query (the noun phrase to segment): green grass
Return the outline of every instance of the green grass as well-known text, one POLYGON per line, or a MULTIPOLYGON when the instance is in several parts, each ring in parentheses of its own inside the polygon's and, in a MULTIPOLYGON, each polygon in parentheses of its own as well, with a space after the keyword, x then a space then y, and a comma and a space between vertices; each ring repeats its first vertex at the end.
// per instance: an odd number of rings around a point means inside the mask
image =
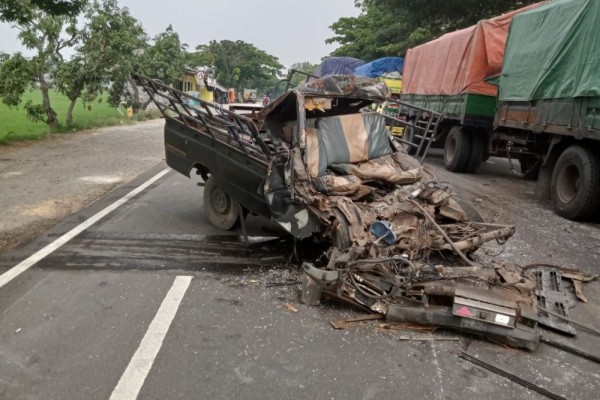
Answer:
MULTIPOLYGON (((141 113, 131 118, 126 117, 125 110, 121 109, 121 113, 117 109, 110 107, 104 97, 101 102, 96 101, 85 104, 79 98, 73 111, 73 123, 70 127, 64 125, 69 101, 66 97, 56 92, 50 92, 51 105, 58 115, 58 119, 61 124, 54 133, 67 133, 97 127, 110 126, 133 123, 138 121, 157 117, 157 112, 141 113)), ((39 139, 51 133, 48 125, 42 122, 33 122, 29 120, 23 107, 10 108, 0 102, 0 144, 17 141, 39 139)), ((40 104, 42 100, 40 91, 32 91, 24 94, 22 104, 29 100, 36 104, 40 104)))

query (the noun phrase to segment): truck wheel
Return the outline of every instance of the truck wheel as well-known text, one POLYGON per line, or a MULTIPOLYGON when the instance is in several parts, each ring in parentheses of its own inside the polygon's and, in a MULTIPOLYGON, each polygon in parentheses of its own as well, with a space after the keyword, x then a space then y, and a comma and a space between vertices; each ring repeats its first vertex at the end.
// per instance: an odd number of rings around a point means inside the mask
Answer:
POLYGON ((541 169, 541 161, 536 158, 538 157, 528 157, 519 159, 520 166, 521 172, 523 175, 523 179, 530 180, 537 180, 539 174, 541 169))
POLYGON ((454 126, 449 132, 446 138, 444 148, 444 165, 447 170, 453 172, 464 172, 468 164, 471 151, 471 136, 467 130, 464 127, 454 126))
POLYGON ((336 229, 332 232, 332 242, 333 246, 340 250, 343 250, 352 247, 352 241, 350 237, 350 232, 349 228, 348 223, 343 213, 336 209, 333 209, 333 213, 338 224, 336 229))
POLYGON ((224 230, 229 230, 236 226, 239 219, 239 215, 240 205, 218 187, 216 180, 214 176, 210 176, 206 182, 203 197, 205 213, 210 223, 217 228, 224 230))
POLYGON ((552 175, 551 188, 552 199, 556 213, 566 218, 583 220, 593 218, 600 208, 600 157, 591 150, 578 145, 574 145, 566 149, 559 157, 552 175))
POLYGON ((471 141, 471 149, 468 161, 464 171, 470 173, 476 173, 483 161, 486 149, 486 136, 485 132, 481 131, 470 131, 471 141))

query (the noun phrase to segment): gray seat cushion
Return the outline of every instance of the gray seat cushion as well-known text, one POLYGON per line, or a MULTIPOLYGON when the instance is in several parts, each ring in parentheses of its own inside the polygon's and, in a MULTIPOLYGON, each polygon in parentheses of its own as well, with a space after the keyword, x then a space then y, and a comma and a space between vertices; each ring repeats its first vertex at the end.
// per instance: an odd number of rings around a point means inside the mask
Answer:
POLYGON ((385 119, 380 113, 371 112, 311 119, 307 120, 306 135, 306 145, 304 157, 309 173, 312 177, 323 176, 330 165, 337 164, 351 164, 358 163, 381 157, 393 153, 390 141, 390 134, 385 125, 385 119))

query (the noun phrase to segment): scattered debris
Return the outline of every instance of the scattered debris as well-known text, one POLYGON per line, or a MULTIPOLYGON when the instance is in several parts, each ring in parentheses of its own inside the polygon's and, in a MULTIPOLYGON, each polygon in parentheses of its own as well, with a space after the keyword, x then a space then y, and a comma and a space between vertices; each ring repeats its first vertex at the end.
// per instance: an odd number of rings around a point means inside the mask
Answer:
POLYGON ((578 299, 583 302, 586 303, 588 302, 587 297, 584 295, 583 290, 583 286, 582 282, 577 280, 573 280, 573 282, 575 293, 578 299))
POLYGON ((385 318, 381 315, 377 314, 372 314, 368 315, 344 320, 333 320, 329 322, 333 328, 337 330, 341 330, 350 328, 364 325, 369 323, 375 320, 380 320, 385 318))
POLYGON ((294 281, 282 282, 267 282, 265 285, 266 288, 273 287, 288 286, 292 286, 301 284, 303 282, 296 280, 292 280, 294 281))
POLYGON ((461 341, 462 339, 458 337, 438 336, 401 336, 394 338, 400 341, 405 341, 403 340, 412 341, 461 341))
POLYGON ((553 312, 553 314, 544 313, 538 316, 538 320, 541 324, 570 335, 577 335, 574 327, 568 324, 565 320, 552 317, 555 313, 567 319, 569 318, 569 309, 575 305, 569 296, 563 291, 561 271, 556 268, 544 266, 538 266, 533 268, 528 269, 528 271, 535 281, 536 285, 536 294, 538 303, 541 308, 549 310, 553 312))
MULTIPOLYGON (((540 341, 538 323, 571 335, 575 335, 575 325, 587 330, 593 329, 570 319, 568 309, 574 306, 575 297, 567 295, 562 284, 562 269, 547 266, 521 267, 512 263, 493 263, 489 266, 450 267, 438 264, 434 266, 422 261, 410 261, 404 254, 360 259, 356 255, 357 248, 344 251, 333 248, 328 252, 324 268, 318 268, 310 263, 303 263, 303 269, 305 274, 301 299, 306 304, 318 305, 321 295, 344 301, 367 311, 383 314, 388 322, 414 324, 445 328, 482 336, 496 342, 535 351, 540 341)), ((576 276, 586 279, 594 278, 571 271, 571 277, 576 276)), ((379 237, 386 234, 383 230, 379 237)))
POLYGON ((406 331, 427 332, 431 333, 436 331, 437 327, 426 326, 422 325, 405 323, 382 323, 377 325, 376 331, 381 332, 391 332, 406 331))
POLYGON ((298 313, 300 311, 297 308, 292 305, 288 303, 285 303, 284 306, 285 307, 290 311, 294 313, 298 313))

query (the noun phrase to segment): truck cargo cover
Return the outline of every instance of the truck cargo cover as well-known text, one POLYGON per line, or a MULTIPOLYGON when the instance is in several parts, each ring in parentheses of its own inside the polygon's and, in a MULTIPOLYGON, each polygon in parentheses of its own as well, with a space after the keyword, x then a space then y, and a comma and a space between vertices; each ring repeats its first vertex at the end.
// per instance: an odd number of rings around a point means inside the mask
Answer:
POLYGON ((354 70, 361 65, 365 64, 365 61, 356 58, 350 57, 327 57, 318 65, 314 73, 316 76, 323 77, 331 75, 350 75, 354 74, 354 70))
POLYGON ((597 26, 600 16, 600 0, 556 0, 517 16, 513 21, 507 46, 502 75, 500 79, 499 100, 504 101, 517 101, 594 96, 600 96, 600 31, 597 26))
POLYGON ((449 33, 437 39, 414 48, 408 50, 405 61, 403 79, 403 92, 407 94, 438 95, 456 95, 466 93, 496 96, 497 92, 496 86, 486 83, 484 79, 499 75, 501 71, 505 45, 511 20, 514 15, 530 9, 539 5, 539 3, 487 20, 480 21, 475 25, 465 29, 449 33))

